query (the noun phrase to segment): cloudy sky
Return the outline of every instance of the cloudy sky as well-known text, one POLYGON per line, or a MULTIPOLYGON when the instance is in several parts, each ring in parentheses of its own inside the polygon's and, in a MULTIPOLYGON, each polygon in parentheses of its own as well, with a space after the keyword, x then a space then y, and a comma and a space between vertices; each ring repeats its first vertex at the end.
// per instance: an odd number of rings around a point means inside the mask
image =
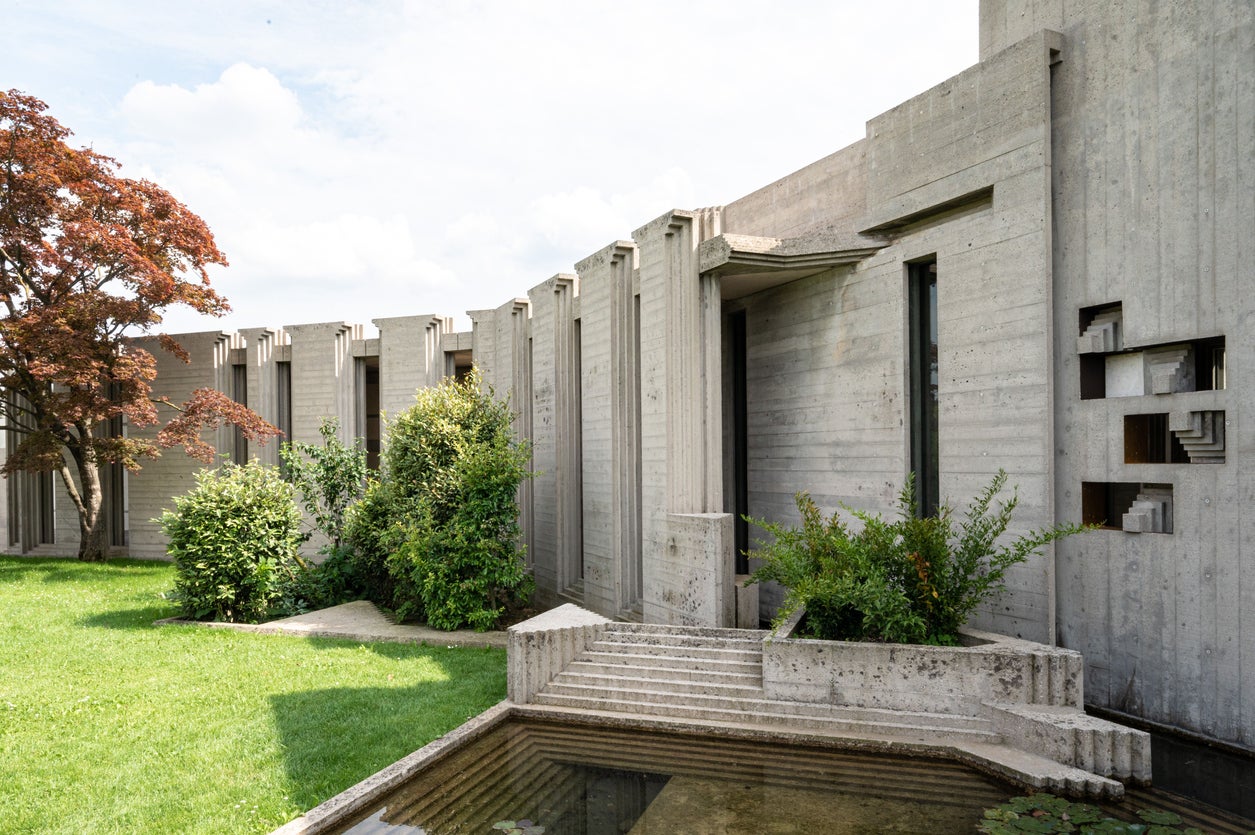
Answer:
POLYGON ((410 0, 214 0, 7 0, 0 84, 40 97, 83 144, 121 160, 125 176, 153 178, 208 221, 232 266, 213 275, 235 310, 221 321, 170 311, 165 327, 172 332, 338 320, 368 323, 372 317, 435 313, 456 316, 459 329, 468 327, 465 310, 498 306, 668 210, 724 204, 863 137, 865 120, 965 69, 977 61, 977 0, 717 0, 630 0, 410 0))

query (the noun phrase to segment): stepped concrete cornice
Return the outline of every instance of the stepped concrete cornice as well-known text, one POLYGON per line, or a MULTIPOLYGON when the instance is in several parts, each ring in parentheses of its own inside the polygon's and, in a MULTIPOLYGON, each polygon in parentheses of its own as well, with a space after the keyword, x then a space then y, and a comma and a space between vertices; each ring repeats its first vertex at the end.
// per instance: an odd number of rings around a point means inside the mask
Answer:
POLYGON ((1150 782, 1150 736, 1083 713, 1082 656, 1072 651, 989 633, 967 632, 960 648, 822 641, 791 637, 797 616, 775 632, 614 622, 569 603, 509 629, 509 700, 519 711, 616 725, 698 730, 730 736, 824 743, 842 747, 951 757, 1025 786, 1078 796, 1120 797, 1124 782, 1150 782))

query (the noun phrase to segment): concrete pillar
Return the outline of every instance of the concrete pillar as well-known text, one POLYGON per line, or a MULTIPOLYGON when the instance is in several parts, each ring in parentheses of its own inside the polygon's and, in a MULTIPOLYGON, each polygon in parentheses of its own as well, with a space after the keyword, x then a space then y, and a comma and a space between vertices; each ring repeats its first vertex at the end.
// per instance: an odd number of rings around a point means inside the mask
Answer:
POLYGON ((291 354, 293 439, 311 443, 320 443, 319 426, 324 418, 333 417, 339 420, 341 442, 353 444, 357 409, 357 400, 353 356, 353 341, 362 338, 362 326, 343 322, 329 322, 289 326, 285 329, 290 338, 291 354))
POLYGON ((633 233, 640 250, 643 546, 645 583, 643 607, 644 621, 717 626, 731 625, 735 619, 733 531, 731 515, 722 512, 722 432, 720 292, 717 278, 700 276, 696 249, 704 236, 718 233, 718 211, 689 212, 676 210, 657 219, 633 233))
POLYGON ((379 332, 380 405, 383 413, 393 416, 413 404, 415 392, 420 388, 437 384, 443 375, 443 357, 440 351, 441 335, 452 332, 452 318, 434 315, 414 316, 377 318, 372 320, 379 332))
POLYGON ((637 303, 637 248, 632 242, 618 241, 580 262, 581 364, 584 598, 586 607, 614 617, 640 605, 642 589, 641 546, 640 390, 637 303))
MULTIPOLYGON (((275 366, 279 353, 277 349, 286 344, 287 337, 282 329, 260 328, 240 330, 247 366, 247 401, 249 408, 273 425, 278 426, 279 417, 278 412, 279 397, 277 372, 275 366)), ((265 465, 279 465, 279 446, 289 439, 280 437, 272 440, 264 445, 250 444, 249 453, 265 465)))
POLYGON ((538 587, 547 592, 565 591, 581 579, 580 416, 577 373, 578 351, 574 313, 578 279, 571 275, 557 275, 530 291, 531 318, 531 362, 533 463, 536 475, 533 481, 533 564, 538 587))

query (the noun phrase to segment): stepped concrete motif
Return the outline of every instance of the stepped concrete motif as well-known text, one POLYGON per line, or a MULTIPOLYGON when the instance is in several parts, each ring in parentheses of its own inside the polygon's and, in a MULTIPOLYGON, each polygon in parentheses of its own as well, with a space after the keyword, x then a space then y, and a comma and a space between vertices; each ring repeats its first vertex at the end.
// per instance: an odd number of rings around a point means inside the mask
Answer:
POLYGON ((1192 463, 1225 463, 1225 411, 1173 411, 1169 417, 1169 428, 1175 435, 1185 449, 1192 463))
POLYGON ((1151 764, 1149 735, 1083 713, 1083 661, 1077 652, 986 633, 965 633, 969 645, 956 648, 834 642, 792 638, 796 617, 775 632, 614 622, 568 603, 512 628, 509 634, 509 700, 526 714, 595 716, 613 724, 705 729, 721 734, 795 737, 883 751, 942 753, 1024 785, 1080 796, 1119 797, 1125 782, 1149 783, 1151 764))

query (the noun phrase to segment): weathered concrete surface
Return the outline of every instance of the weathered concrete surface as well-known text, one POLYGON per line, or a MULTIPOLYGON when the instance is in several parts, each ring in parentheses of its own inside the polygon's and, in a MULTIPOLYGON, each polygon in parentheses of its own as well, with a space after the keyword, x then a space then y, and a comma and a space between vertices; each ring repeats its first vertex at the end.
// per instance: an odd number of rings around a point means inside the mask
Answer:
POLYGON ((979 716, 985 702, 1062 705, 1075 709, 1082 705, 1083 665, 1080 653, 989 633, 964 631, 971 646, 951 647, 831 641, 792 637, 803 612, 798 612, 763 643, 763 686, 768 697, 778 699, 910 711, 934 711, 979 716))
POLYGON ((862 644, 804 640, 782 636, 759 631, 607 622, 570 604, 511 630, 511 699, 524 712, 684 728, 716 728, 723 733, 762 733, 820 738, 882 750, 947 753, 1032 787, 1092 796, 1119 796, 1123 790, 1118 780, 1150 781, 1149 735, 1085 715, 1082 710, 1081 658, 1074 652, 983 633, 971 635, 981 646, 952 648, 862 644), (845 699, 832 686, 834 671, 860 680, 856 700, 845 699), (516 643, 515 629, 528 639, 516 643))
POLYGON ((1083 482, 1119 482, 1172 485, 1173 525, 1171 534, 1105 530, 1058 544, 1058 642, 1084 653, 1088 697, 1092 703, 1255 750, 1255 583, 1247 582, 1255 548, 1249 520, 1255 489, 1255 421, 1255 304, 1248 267, 1255 257, 1255 4, 1242 0, 1201 3, 1169 0, 1136 8, 1097 0, 987 0, 982 5, 982 47, 994 47, 1028 28, 1053 27, 1064 35, 1062 59, 1054 70, 1052 131, 1055 287, 1056 493, 1060 518, 1081 518, 1083 482), (1081 357, 1062 343, 1077 336, 1081 308, 1121 303, 1124 349, 1142 349, 1223 335, 1229 360, 1223 389, 1081 400, 1078 396, 1081 357), (1136 463, 1125 460, 1124 423, 1127 415, 1223 410, 1227 447, 1223 463, 1136 463))
POLYGON ((509 628, 508 633, 508 651, 507 690, 509 700, 519 704, 525 704, 546 684, 575 658, 604 631, 609 619, 571 604, 563 605, 509 628))

